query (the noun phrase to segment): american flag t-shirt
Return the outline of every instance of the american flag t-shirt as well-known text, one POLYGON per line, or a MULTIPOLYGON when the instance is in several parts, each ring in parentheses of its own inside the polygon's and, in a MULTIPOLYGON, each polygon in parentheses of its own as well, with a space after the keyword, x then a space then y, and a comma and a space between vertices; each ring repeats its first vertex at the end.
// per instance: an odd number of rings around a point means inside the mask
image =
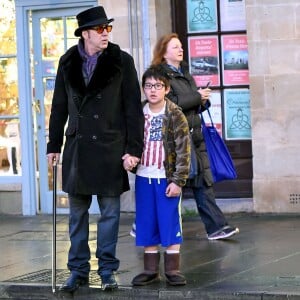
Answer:
POLYGON ((165 155, 163 147, 162 134, 163 116, 164 110, 163 108, 162 113, 154 114, 148 109, 145 108, 145 112, 144 114, 145 118, 144 137, 144 149, 141 161, 141 164, 147 167, 156 165, 159 170, 163 167, 163 162, 165 158, 165 155))

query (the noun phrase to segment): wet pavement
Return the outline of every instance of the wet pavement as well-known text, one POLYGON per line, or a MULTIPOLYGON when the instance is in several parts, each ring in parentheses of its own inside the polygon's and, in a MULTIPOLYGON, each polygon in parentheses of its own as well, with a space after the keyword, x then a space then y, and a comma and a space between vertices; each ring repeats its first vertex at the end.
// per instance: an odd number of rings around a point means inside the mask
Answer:
MULTIPOLYGON (((48 215, 41 215, 28 217, 1 215, 0 236, 0 299, 142 299, 282 299, 300 299, 300 220, 299 215, 260 215, 248 213, 239 213, 227 216, 231 224, 240 227, 240 233, 229 240, 223 241, 208 241, 203 226, 198 216, 184 216, 183 221, 184 241, 181 252, 181 270, 186 276, 188 284, 182 287, 171 287, 166 284, 163 274, 163 259, 161 259, 161 270, 162 278, 161 282, 145 287, 131 287, 131 279, 143 269, 143 252, 141 248, 135 247, 134 239, 129 234, 134 214, 122 213, 117 253, 121 263, 117 275, 119 290, 107 293, 100 290, 100 280, 96 272, 97 262, 93 254, 91 261, 92 271, 90 275, 90 286, 81 288, 73 294, 63 294, 58 291, 59 286, 65 281, 69 274, 66 268, 67 253, 69 248, 68 229, 68 218, 65 214, 57 216, 57 287, 55 293, 52 292, 51 270, 52 266, 52 217, 48 215)), ((96 241, 96 216, 92 215, 90 219, 90 244, 92 255, 95 251, 96 241)))

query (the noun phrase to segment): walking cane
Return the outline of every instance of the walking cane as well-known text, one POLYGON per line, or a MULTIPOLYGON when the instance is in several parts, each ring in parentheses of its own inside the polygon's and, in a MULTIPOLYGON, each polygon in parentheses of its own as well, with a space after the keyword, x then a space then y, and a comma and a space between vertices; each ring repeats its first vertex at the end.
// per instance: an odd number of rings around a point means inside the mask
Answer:
POLYGON ((57 191, 57 185, 56 187, 57 181, 57 164, 55 159, 53 162, 53 220, 52 225, 53 223, 52 238, 52 292, 55 293, 56 289, 56 211, 57 191))

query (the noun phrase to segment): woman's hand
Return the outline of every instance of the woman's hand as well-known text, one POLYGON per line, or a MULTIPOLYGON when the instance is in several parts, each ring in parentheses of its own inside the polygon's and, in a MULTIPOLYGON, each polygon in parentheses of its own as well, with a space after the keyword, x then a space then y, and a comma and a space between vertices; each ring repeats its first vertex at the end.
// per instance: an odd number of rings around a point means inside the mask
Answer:
POLYGON ((204 89, 199 89, 198 92, 200 93, 201 97, 201 105, 205 105, 207 101, 207 99, 208 101, 211 95, 211 90, 210 88, 206 88, 204 89))

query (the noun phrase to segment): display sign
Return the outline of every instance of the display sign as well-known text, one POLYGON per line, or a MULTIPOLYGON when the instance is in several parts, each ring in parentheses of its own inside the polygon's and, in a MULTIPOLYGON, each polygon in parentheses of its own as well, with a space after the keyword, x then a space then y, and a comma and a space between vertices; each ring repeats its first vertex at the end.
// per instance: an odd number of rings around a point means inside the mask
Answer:
POLYGON ((218 37, 214 36, 201 36, 199 37, 188 37, 189 59, 190 73, 191 73, 198 87, 205 87, 210 80, 211 86, 220 86, 219 65, 218 37))
POLYGON ((214 32, 216 32, 218 28, 217 17, 217 5, 216 0, 187 0, 187 24, 188 32, 191 33, 214 32))
POLYGON ((250 96, 249 89, 224 89, 224 106, 225 138, 229 140, 239 139, 251 139, 251 121, 250 100, 250 96))
POLYGON ((222 35, 222 58, 223 80, 223 85, 227 86, 230 85, 249 85, 249 80, 248 57, 248 46, 247 39, 246 35, 222 35))
MULTIPOLYGON (((220 135, 221 137, 222 135, 222 116, 221 99, 221 95, 220 91, 215 90, 213 91, 212 91, 210 99, 211 105, 209 108, 210 113, 215 127, 220 135)), ((208 114, 205 110, 202 114, 205 122, 209 126, 211 122, 208 114)))
POLYGON ((221 25, 221 30, 224 31, 231 31, 246 30, 246 21, 245 4, 245 0, 220 0, 221 25))

